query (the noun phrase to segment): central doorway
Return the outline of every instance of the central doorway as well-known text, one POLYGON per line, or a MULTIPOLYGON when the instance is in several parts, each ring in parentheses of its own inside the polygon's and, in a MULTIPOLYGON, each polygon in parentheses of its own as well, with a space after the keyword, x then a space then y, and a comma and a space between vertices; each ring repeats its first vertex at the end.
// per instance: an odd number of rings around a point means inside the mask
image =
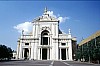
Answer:
POLYGON ((42 51, 42 60, 47 60, 47 48, 43 48, 42 51))
POLYGON ((28 59, 29 53, 29 49, 27 48, 25 48, 24 57, 24 59, 28 59))
POLYGON ((62 60, 66 60, 66 49, 61 49, 61 54, 62 56, 61 55, 62 60))

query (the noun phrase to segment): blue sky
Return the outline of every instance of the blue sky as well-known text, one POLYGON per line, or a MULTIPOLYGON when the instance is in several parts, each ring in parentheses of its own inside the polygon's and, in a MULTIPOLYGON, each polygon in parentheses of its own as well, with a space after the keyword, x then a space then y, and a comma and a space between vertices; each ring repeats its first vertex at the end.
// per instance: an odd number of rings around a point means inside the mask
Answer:
POLYGON ((77 41, 78 43, 82 40, 82 36, 84 38, 86 38, 97 31, 100 30, 100 1, 0 1, 0 44, 3 44, 10 47, 15 50, 16 50, 17 44, 17 40, 20 35, 16 29, 14 29, 14 25, 15 26, 22 23, 26 22, 30 22, 35 18, 42 15, 45 7, 49 8, 47 9, 54 12, 53 13, 56 15, 59 15, 63 17, 67 17, 70 19, 66 19, 66 21, 65 22, 61 22, 59 25, 60 29, 64 31, 66 33, 68 33, 68 30, 70 27, 72 35, 75 37, 77 37, 77 41))

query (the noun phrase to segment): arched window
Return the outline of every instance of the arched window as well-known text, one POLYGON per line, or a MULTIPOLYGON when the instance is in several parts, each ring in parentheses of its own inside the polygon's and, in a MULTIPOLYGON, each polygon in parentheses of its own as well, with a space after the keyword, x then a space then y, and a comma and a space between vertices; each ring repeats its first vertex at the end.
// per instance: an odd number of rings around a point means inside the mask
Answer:
POLYGON ((50 40, 49 35, 49 31, 45 30, 41 33, 41 45, 49 45, 49 38, 50 40))

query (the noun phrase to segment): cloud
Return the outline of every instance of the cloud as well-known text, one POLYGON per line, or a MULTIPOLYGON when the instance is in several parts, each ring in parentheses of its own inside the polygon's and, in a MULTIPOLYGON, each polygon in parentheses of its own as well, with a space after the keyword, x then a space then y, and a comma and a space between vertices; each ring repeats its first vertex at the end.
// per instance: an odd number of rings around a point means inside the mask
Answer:
POLYGON ((14 29, 18 30, 19 33, 23 32, 21 31, 24 30, 24 34, 26 34, 32 31, 32 23, 30 22, 26 22, 19 24, 15 26, 14 25, 14 29))
POLYGON ((65 22, 67 18, 68 17, 58 17, 58 20, 61 22, 65 22))
POLYGON ((47 11, 47 13, 51 16, 55 17, 56 18, 61 22, 65 22, 67 19, 71 19, 68 17, 63 17, 59 15, 61 14, 56 15, 58 16, 54 15, 53 11, 47 11))

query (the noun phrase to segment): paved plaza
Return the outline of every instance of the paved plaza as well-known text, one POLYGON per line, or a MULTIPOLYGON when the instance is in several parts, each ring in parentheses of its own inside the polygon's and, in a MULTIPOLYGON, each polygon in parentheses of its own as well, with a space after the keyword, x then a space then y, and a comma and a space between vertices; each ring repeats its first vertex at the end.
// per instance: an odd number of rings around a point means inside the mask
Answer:
POLYGON ((0 66, 100 66, 99 64, 86 63, 82 62, 70 61, 49 61, 45 60, 43 61, 35 60, 37 61, 27 60, 25 61, 24 59, 23 61, 21 60, 19 61, 12 61, 4 62, 0 62, 0 66))

